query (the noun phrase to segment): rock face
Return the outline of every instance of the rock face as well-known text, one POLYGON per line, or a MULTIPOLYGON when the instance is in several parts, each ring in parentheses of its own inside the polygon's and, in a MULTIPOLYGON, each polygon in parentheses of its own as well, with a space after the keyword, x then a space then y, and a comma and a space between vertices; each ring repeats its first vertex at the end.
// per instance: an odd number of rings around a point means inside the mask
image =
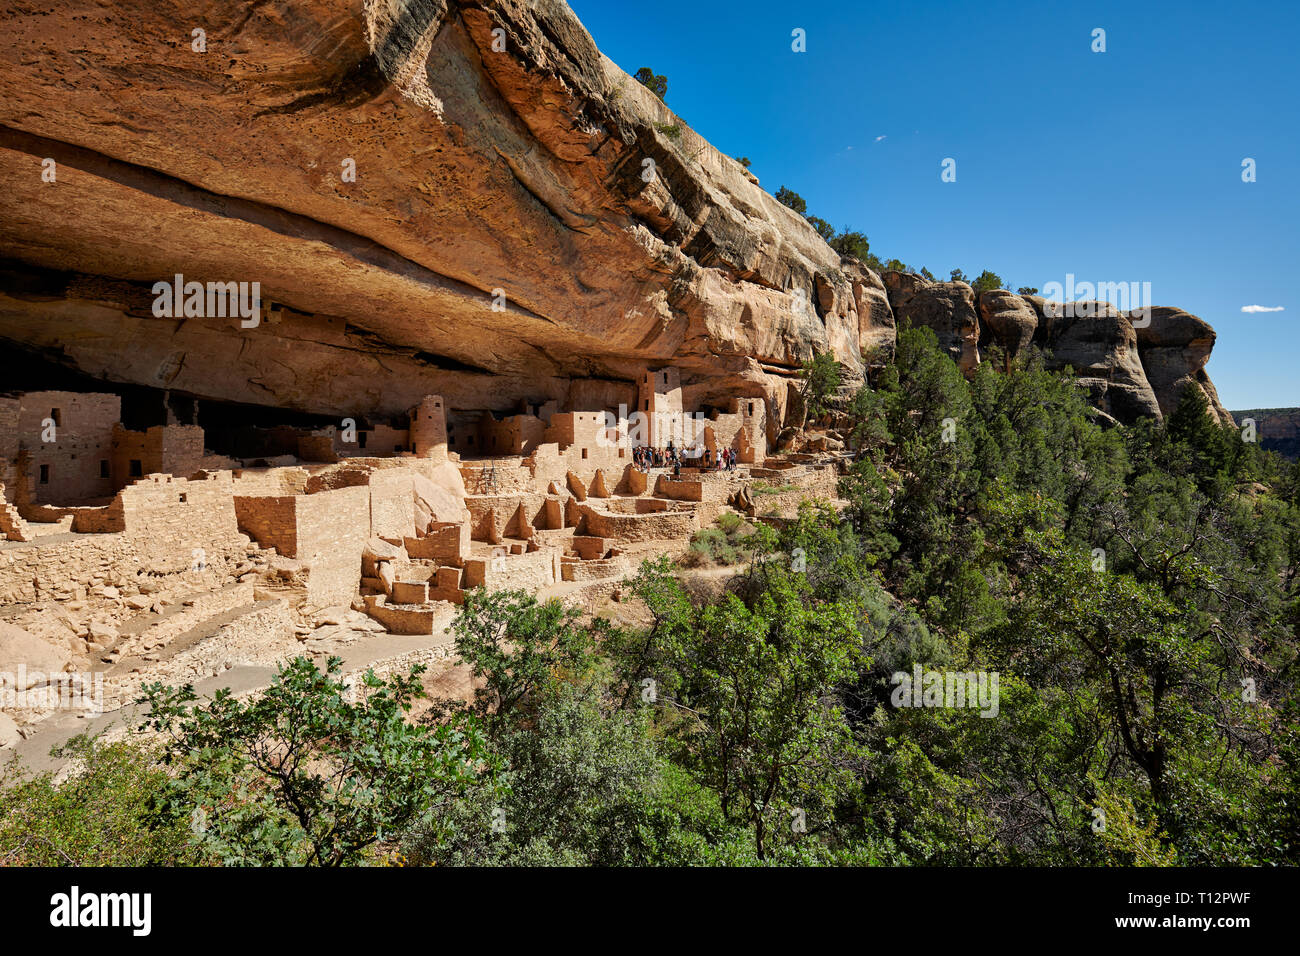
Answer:
POLYGON ((981 294, 978 299, 980 323, 980 346, 986 349, 991 342, 998 344, 1005 352, 1008 358, 1013 359, 1032 345, 1038 324, 1038 314, 1033 306, 1023 298, 1005 290, 997 290, 981 294))
POLYGON ((1160 403, 1161 410, 1166 416, 1174 410, 1185 385, 1194 384, 1203 391, 1210 409, 1222 421, 1231 421, 1231 416, 1222 406, 1215 388, 1204 370, 1216 338, 1215 330, 1205 321, 1180 309, 1165 307, 1151 308, 1148 323, 1136 323, 1137 339, 1143 367, 1160 403))
POLYGON ((1049 367, 1072 367, 1097 407, 1121 422, 1130 422, 1141 416, 1161 416, 1161 407, 1141 363, 1136 333, 1127 315, 1105 302, 1073 303, 1073 310, 1035 296, 1029 300, 1040 319, 1035 341, 1051 356, 1049 367))
MULTIPOLYGON (((679 367, 686 407, 718 406, 741 395, 767 399, 771 437, 779 431, 797 368, 815 353, 832 351, 854 380, 891 353, 897 314, 930 326, 968 373, 979 361, 981 314, 991 336, 1020 350, 1028 333, 1028 307, 1007 292, 978 306, 970 286, 896 274, 882 278, 830 249, 804 219, 773 199, 739 163, 710 146, 655 97, 606 58, 562 0, 199 0, 187 5, 69 0, 54 7, 21 0, 8 9, 0 36, 0 156, 0 342, 99 378, 206 399, 336 415, 397 415, 432 393, 458 408, 511 410, 522 400, 585 408, 632 404, 645 367, 679 367), (155 286, 180 274, 190 283, 258 283, 263 307, 256 323, 220 315, 158 316, 155 286)), ((1207 338, 1195 330, 1138 343, 1159 367, 1160 389, 1191 377, 1212 393, 1199 361, 1207 338)), ((1089 376, 1123 392, 1135 377, 1124 323, 1111 321, 1113 360, 1088 362, 1089 376)), ((1106 348, 1092 332, 1066 337, 1067 349, 1106 348)))
POLYGON ((963 282, 933 282, 911 273, 887 272, 884 277, 891 307, 900 321, 907 320, 913 325, 929 327, 936 333, 939 343, 967 375, 979 365, 979 321, 972 287, 963 282))
POLYGON ((1253 420, 1255 424, 1257 439, 1263 449, 1273 451, 1292 460, 1300 459, 1300 408, 1281 408, 1279 409, 1259 409, 1234 411, 1230 413, 1238 424, 1244 427, 1247 420, 1253 420))

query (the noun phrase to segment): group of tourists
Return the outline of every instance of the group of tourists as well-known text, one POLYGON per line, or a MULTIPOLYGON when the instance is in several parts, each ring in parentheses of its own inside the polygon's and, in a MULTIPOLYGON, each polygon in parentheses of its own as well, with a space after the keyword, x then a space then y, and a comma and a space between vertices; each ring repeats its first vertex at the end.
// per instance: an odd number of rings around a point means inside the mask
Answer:
POLYGON ((648 472, 651 468, 672 468, 674 475, 680 474, 682 466, 723 471, 734 471, 737 463, 737 453, 732 449, 725 449, 715 452, 706 447, 692 455, 689 450, 678 449, 670 439, 666 448, 659 448, 648 446, 638 446, 634 448, 633 461, 635 467, 644 472, 648 472))

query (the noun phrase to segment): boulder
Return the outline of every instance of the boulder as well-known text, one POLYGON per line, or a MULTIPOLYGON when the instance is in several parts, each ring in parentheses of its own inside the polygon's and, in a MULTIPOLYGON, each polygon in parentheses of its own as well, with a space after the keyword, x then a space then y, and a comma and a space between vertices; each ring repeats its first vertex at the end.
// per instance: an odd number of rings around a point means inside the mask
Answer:
POLYGON ((57 647, 21 628, 11 624, 0 622, 0 671, 8 672, 13 680, 17 681, 20 667, 24 668, 23 686, 16 689, 22 690, 45 683, 45 676, 63 673, 72 668, 72 658, 67 650, 57 647))
POLYGON ((418 535, 424 535, 432 523, 458 523, 469 520, 470 514, 465 504, 465 488, 459 468, 452 462, 445 462, 432 469, 432 478, 417 473, 412 476, 415 513, 415 527, 418 535))

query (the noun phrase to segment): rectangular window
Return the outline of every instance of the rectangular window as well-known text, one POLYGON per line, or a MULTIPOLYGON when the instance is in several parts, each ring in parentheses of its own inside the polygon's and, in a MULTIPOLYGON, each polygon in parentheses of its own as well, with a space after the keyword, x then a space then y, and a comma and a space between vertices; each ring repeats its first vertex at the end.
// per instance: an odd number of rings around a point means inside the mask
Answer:
POLYGON ((61 418, 61 409, 57 408, 52 408, 49 416, 57 427, 62 425, 61 418))
POLYGON ((143 473, 142 465, 142 461, 137 459, 131 459, 129 465, 129 477, 142 477, 143 473))
POLYGON ((367 438, 367 432, 362 431, 358 433, 358 438, 359 448, 363 449, 366 448, 367 438))
POLYGON ((47 464, 43 464, 39 466, 40 475, 39 480, 39 484, 48 484, 50 476, 50 466, 47 464))
POLYGON ((110 466, 108 460, 100 460, 99 467, 100 465, 100 479, 106 479, 110 477, 110 466))

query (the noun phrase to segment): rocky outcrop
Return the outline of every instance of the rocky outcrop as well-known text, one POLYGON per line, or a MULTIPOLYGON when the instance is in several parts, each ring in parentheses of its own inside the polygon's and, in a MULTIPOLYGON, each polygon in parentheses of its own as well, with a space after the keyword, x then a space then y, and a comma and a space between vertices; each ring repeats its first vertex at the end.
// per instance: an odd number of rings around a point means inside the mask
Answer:
POLYGON ((1000 346, 1008 359, 1014 359, 1032 345, 1038 324, 1038 314, 1033 306, 1020 296, 1003 290, 982 293, 978 298, 980 325, 979 343, 981 348, 986 350, 991 343, 1000 346))
POLYGON ((940 343, 968 375, 981 362, 981 354, 996 346, 1008 362, 1032 346, 1044 352, 1048 368, 1072 368, 1093 404, 1112 419, 1127 423, 1143 416, 1163 417, 1175 408, 1184 385, 1192 381, 1204 390, 1212 413, 1225 423, 1231 420, 1203 369, 1214 341, 1214 330, 1202 320, 1179 309, 1155 307, 1147 314, 1121 312, 1106 302, 1054 303, 1035 295, 1021 296, 1002 289, 974 294, 967 283, 931 281, 911 273, 887 272, 883 277, 896 319, 934 329, 940 343))
POLYGON ((1081 385, 1088 390, 1092 403, 1116 420, 1127 423, 1143 416, 1161 417, 1161 406, 1141 364, 1136 332, 1127 315, 1105 302, 1070 303, 1071 308, 1033 296, 1025 298, 1039 318, 1034 340, 1049 357, 1048 366, 1052 368, 1072 367, 1081 385))
POLYGON ((899 321, 908 321, 914 326, 926 326, 936 333, 940 347, 944 348, 965 373, 970 374, 979 365, 979 319, 972 287, 963 282, 933 282, 911 273, 887 272, 884 277, 891 307, 899 321))
POLYGON ((1142 365, 1159 401, 1162 414, 1169 415, 1176 406, 1185 386, 1190 384, 1199 387, 1205 395, 1210 410, 1222 422, 1231 422, 1231 415, 1221 405, 1217 392, 1204 369, 1216 339, 1216 333, 1209 323, 1180 309, 1165 307, 1156 307, 1149 310, 1149 321, 1135 323, 1142 365))

